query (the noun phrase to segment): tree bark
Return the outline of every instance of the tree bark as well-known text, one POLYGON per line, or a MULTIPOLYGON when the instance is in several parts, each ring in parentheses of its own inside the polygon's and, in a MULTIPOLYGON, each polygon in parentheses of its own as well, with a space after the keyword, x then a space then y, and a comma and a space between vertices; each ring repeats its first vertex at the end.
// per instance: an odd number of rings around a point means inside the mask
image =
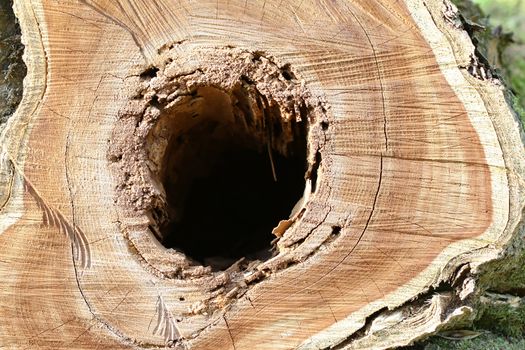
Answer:
MULTIPOLYGON (((505 89, 477 54, 452 5, 438 1, 234 1, 94 0, 57 2, 33 0, 13 3, 21 27, 27 68, 22 102, 2 130, 0 250, 0 346, 5 348, 80 349, 176 348, 203 349, 380 349, 406 345, 473 314, 480 268, 503 256, 509 245, 523 238, 523 223, 525 158, 521 125, 505 100, 505 89), (234 252, 254 242, 259 219, 244 222, 236 183, 221 195, 222 205, 237 204, 230 216, 206 212, 215 187, 206 188, 202 208, 191 221, 212 229, 224 221, 233 227, 242 222, 245 234, 227 242, 228 229, 205 235, 179 224, 191 215, 187 198, 196 198, 190 187, 207 177, 230 149, 243 149, 267 156, 268 174, 283 193, 299 182, 301 192, 284 217, 274 224, 271 254, 255 250, 238 257, 234 252), (296 159, 304 162, 303 177, 289 182, 284 169, 296 159), (212 251, 225 240, 233 252, 227 256, 212 251), (188 253, 205 245, 207 250, 198 256, 188 253)), ((281 202, 280 197, 256 214, 262 218, 281 202)), ((217 176, 211 182, 220 188, 223 179, 217 176)))

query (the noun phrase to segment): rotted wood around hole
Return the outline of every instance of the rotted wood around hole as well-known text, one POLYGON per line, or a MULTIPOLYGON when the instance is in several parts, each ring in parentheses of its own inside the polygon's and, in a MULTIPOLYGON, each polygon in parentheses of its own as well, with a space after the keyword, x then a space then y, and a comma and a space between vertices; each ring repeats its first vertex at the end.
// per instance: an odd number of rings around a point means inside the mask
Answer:
POLYGON ((158 67, 150 67, 129 82, 132 92, 129 102, 121 112, 112 137, 108 158, 118 182, 116 199, 123 217, 122 231, 147 266, 162 276, 176 279, 206 281, 221 289, 197 313, 211 313, 229 300, 245 292, 248 286, 265 279, 272 273, 303 260, 315 251, 315 247, 307 247, 305 256, 299 259, 289 254, 309 236, 299 230, 300 238, 295 239, 295 232, 318 185, 322 149, 325 145, 328 120, 327 106, 307 89, 288 63, 280 66, 261 52, 252 52, 236 48, 195 48, 183 45, 165 54, 169 57, 158 67), (147 224, 140 227, 125 224, 125 220, 135 222, 142 217, 147 224), (287 247, 278 245, 284 236, 287 247), (189 67, 185 57, 193 57, 189 67))

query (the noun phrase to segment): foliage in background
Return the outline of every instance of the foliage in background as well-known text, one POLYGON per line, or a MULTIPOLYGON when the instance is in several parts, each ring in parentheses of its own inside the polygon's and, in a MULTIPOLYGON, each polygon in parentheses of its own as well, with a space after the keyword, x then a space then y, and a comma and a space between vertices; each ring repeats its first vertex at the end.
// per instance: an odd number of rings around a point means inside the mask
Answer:
POLYGON ((525 101, 525 0, 474 0, 474 4, 469 0, 453 0, 469 23, 473 24, 473 40, 479 51, 505 80, 514 94, 514 107, 524 119, 525 101))
POLYGON ((522 118, 525 118, 525 0, 476 0, 475 1, 488 16, 489 21, 494 25, 498 25, 506 32, 512 33, 513 42, 509 42, 501 49, 501 64, 510 85, 516 97, 515 109, 519 109, 522 118))

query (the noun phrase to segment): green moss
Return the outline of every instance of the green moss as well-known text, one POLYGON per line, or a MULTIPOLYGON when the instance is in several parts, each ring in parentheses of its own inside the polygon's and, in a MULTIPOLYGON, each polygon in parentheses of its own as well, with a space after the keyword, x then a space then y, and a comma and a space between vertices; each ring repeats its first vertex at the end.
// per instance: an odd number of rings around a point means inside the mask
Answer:
MULTIPOLYGON (((519 58, 507 59, 503 62, 509 62, 506 67, 507 75, 507 79, 511 88, 513 95, 511 99, 512 106, 516 112, 520 115, 522 122, 525 123, 525 44, 522 52, 518 52, 515 54, 521 55, 517 57, 519 58)), ((509 55, 507 52, 505 55, 509 55)), ((525 22, 525 15, 524 20, 525 22)))
POLYGON ((473 339, 465 340, 451 340, 435 337, 429 342, 418 349, 431 350, 521 350, 525 349, 525 339, 521 338, 509 338, 496 335, 489 333, 485 333, 473 339))
MULTIPOLYGON (((496 291, 502 293, 508 293, 516 290, 525 289, 525 253, 521 253, 509 257, 505 259, 487 264, 482 271, 479 282, 481 287, 486 290, 496 291)), ((523 247, 519 247, 518 251, 523 251, 523 247)))
POLYGON ((525 333, 525 305, 522 303, 516 307, 503 303, 499 304, 485 304, 480 307, 480 311, 477 319, 474 324, 474 329, 482 329, 489 330, 496 335, 506 337, 521 338, 525 333))
POLYGON ((512 79, 517 81, 513 82, 522 91, 521 98, 513 94, 509 97, 511 105, 522 121, 522 125, 525 129, 525 62, 524 60, 521 74, 522 74, 521 80, 515 78, 512 79))
MULTIPOLYGON (((523 101, 521 101, 518 97, 514 96, 512 96, 511 99, 512 106, 515 111, 517 112, 521 119, 521 120, 525 126, 525 108, 523 105, 523 101)), ((524 77, 524 83, 525 81, 525 75, 524 77)), ((524 70, 525 72, 525 67, 524 70)))
POLYGON ((498 301, 489 301, 485 298, 486 303, 480 303, 477 307, 478 315, 469 328, 482 334, 474 339, 446 339, 438 335, 430 338, 425 341, 410 347, 411 350, 463 350, 496 349, 500 350, 507 349, 525 349, 525 304, 521 302, 515 303, 505 303, 498 301))

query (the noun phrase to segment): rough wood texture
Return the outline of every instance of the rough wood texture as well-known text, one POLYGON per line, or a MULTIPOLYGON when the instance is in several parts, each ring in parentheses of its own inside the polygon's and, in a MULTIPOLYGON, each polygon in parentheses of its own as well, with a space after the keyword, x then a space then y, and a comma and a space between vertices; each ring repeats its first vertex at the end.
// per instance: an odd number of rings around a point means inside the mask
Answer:
POLYGON ((5 122, 9 116, 13 114, 21 99, 22 95, 22 81, 25 75, 25 65, 21 62, 21 58, 23 51, 23 47, 20 42, 20 29, 15 19, 13 12, 11 8, 12 4, 10 1, 1 1, 0 6, 0 99, 0 124, 5 122))
MULTIPOLYGON (((0 347, 12 349, 115 349, 165 347, 200 349, 377 349, 403 345, 473 311, 469 305, 476 289, 476 274, 481 264, 500 257, 513 237, 519 237, 524 203, 525 160, 519 123, 504 101, 503 88, 477 60, 469 37, 459 26, 453 6, 439 1, 236 1, 33 1, 15 1, 15 11, 20 21, 28 71, 21 105, 1 133, 2 161, 0 240, 0 347), (192 86, 215 86, 232 92, 242 74, 248 74, 249 85, 279 107, 280 123, 308 122, 308 179, 304 197, 288 222, 285 217, 276 231, 276 255, 269 260, 215 273, 191 264, 180 252, 166 249, 157 242, 152 211, 166 201, 152 156, 142 158, 124 143, 144 141, 172 109, 180 112, 188 93, 205 94, 192 86), (119 171, 127 167, 141 182, 122 182, 119 171), (135 186, 149 191, 143 204, 133 198, 135 186), (307 116, 284 102, 288 96, 308 110, 307 116), (291 68, 279 77, 274 70, 291 68)), ((286 148, 277 141, 270 147, 286 148)))

